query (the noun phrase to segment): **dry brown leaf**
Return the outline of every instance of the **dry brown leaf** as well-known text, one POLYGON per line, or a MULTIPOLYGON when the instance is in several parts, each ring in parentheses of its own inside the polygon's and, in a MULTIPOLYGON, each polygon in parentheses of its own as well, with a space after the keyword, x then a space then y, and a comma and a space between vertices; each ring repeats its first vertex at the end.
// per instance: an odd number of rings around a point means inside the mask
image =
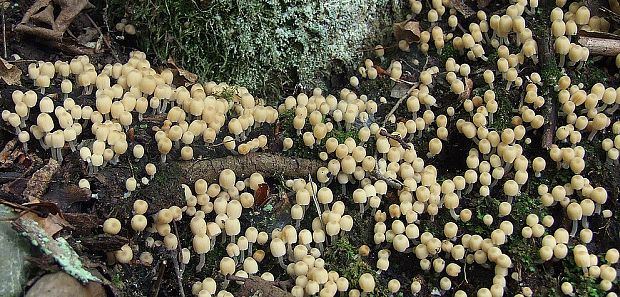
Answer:
POLYGON ((5 60, 1 58, 0 59, 1 63, 0 64, 0 78, 8 85, 21 85, 21 77, 22 71, 17 67, 16 66, 9 63, 5 60))
POLYGON ((459 12, 466 18, 468 18, 473 15, 477 13, 472 9, 466 4, 465 4, 463 0, 451 0, 450 2, 455 9, 459 12))
POLYGON ((60 168, 60 163, 53 159, 49 159, 48 164, 47 164, 37 171, 36 171, 28 182, 25 190, 22 195, 31 202, 39 202, 39 200, 42 196, 47 190, 53 176, 60 168))
POLYGON ((61 230, 66 226, 70 226, 68 222, 61 218, 58 214, 54 215, 51 214, 44 218, 43 218, 32 212, 28 212, 21 217, 30 219, 38 223, 41 228, 50 236, 52 236, 61 230))
POLYGON ((183 69, 177 66, 174 59, 170 56, 167 61, 168 66, 179 73, 177 77, 175 77, 175 81, 179 78, 180 78, 184 81, 183 84, 186 85, 193 84, 197 81, 198 77, 197 75, 189 71, 183 69))
POLYGON ((419 22, 411 21, 405 21, 393 24, 394 35, 397 40, 405 40, 410 43, 419 41, 420 32, 419 22))

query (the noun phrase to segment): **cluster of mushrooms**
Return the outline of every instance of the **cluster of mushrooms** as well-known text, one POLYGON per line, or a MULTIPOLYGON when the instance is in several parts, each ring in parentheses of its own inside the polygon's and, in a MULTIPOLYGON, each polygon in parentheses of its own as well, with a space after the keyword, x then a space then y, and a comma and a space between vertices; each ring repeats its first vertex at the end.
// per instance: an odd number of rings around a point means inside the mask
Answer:
MULTIPOLYGON (((219 260, 219 275, 211 275, 192 285, 192 293, 199 297, 230 296, 227 274, 242 277, 258 275, 265 280, 293 279, 292 296, 365 296, 375 291, 378 276, 389 268, 393 253, 412 253, 417 260, 410 264, 437 276, 438 283, 427 283, 415 278, 404 284, 393 278, 385 285, 392 294, 403 292, 415 295, 424 290, 459 296, 503 296, 509 280, 521 284, 521 277, 503 246, 510 237, 521 237, 536 245, 542 262, 571 258, 610 297, 614 296, 618 250, 613 248, 599 255, 587 249, 594 236, 587 219, 594 216, 612 217, 612 210, 605 208, 609 193, 584 175, 586 151, 580 144, 581 140, 600 142, 609 162, 618 162, 620 145, 620 121, 613 122, 620 104, 620 90, 598 82, 588 90, 565 74, 556 81, 546 81, 536 72, 521 76, 524 64, 537 65, 538 45, 525 21, 538 11, 538 0, 513 0, 502 15, 490 15, 478 10, 475 21, 465 25, 449 1, 409 1, 410 18, 421 20, 426 29, 421 32, 418 44, 398 40, 400 51, 440 52, 450 42, 460 56, 448 58, 444 64, 423 69, 401 108, 407 110, 408 119, 397 122, 393 114, 385 121, 395 128, 391 132, 374 118, 380 104, 387 100, 355 93, 362 80, 387 79, 402 80, 403 63, 394 60, 385 71, 373 64, 384 58, 385 47, 375 47, 376 61, 368 58, 349 81, 352 88, 324 95, 321 89, 288 97, 275 109, 243 88, 215 82, 174 87, 172 70, 155 71, 142 52, 132 52, 126 64, 105 65, 100 71, 84 55, 69 62, 38 62, 28 66, 28 78, 33 80, 36 90, 13 92, 14 111, 4 110, 1 118, 14 128, 26 151, 32 136, 61 163, 66 145, 80 156, 91 174, 125 159, 138 160, 145 156, 145 146, 128 140, 127 129, 143 120, 145 114, 165 114, 165 119, 154 135, 161 165, 150 164, 126 181, 125 200, 140 186, 147 186, 159 167, 165 165, 171 152, 179 151, 181 161, 194 159, 193 145, 221 146, 232 155, 244 155, 267 148, 269 139, 264 134, 251 138, 252 130, 276 123, 281 113, 294 112, 292 125, 296 133, 281 140, 284 152, 296 145, 319 150, 318 158, 326 163, 315 173, 316 181, 299 178, 284 182, 291 194, 291 224, 280 229, 259 230, 251 225, 244 229, 239 219, 254 206, 254 195, 265 179, 259 172, 245 178, 226 168, 215 181, 196 180, 193 185, 182 185, 186 205, 173 205, 146 216, 150 203, 138 199, 133 202, 133 217, 125 219, 107 218, 102 231, 115 235, 128 226, 136 233, 147 232, 146 249, 163 246, 169 251, 179 279, 192 257, 199 257, 196 272, 205 268, 205 256, 219 244, 224 246, 227 255, 219 260), (328 270, 323 256, 328 246, 347 234, 358 219, 374 220, 373 240, 358 248, 361 258, 377 252, 376 273, 364 273, 355 281, 328 270), (566 218, 528 214, 523 229, 514 231, 511 210, 529 181, 543 176, 548 165, 570 173, 570 184, 541 184, 536 188, 541 206, 560 208, 566 218), (539 133, 545 122, 541 109, 547 99, 538 90, 552 84, 560 106, 560 121, 551 150, 532 159, 523 153, 532 133, 539 133), (441 152, 451 133, 459 133, 472 142, 463 174, 442 180, 430 161, 441 152), (474 73, 483 73, 483 95, 463 98, 462 104, 448 107, 445 114, 435 114, 440 108, 435 97, 438 76, 444 77, 455 96, 464 94, 467 80, 474 73), (490 128, 499 109, 495 87, 520 91, 520 105, 511 121, 512 127, 499 131, 490 128), (494 275, 488 286, 471 293, 454 289, 468 264, 493 269, 494 275), (462 199, 469 199, 475 197, 503 197, 495 215, 481 214, 459 206, 462 199), (461 226, 479 217, 491 231, 489 237, 462 232, 461 226), (453 220, 445 224, 442 233, 421 232, 426 221, 434 221, 444 211, 453 220), (173 224, 189 224, 193 241, 182 243, 173 231, 173 224), (260 266, 269 257, 278 262, 287 275, 274 275, 260 266), (80 91, 84 94, 94 93, 94 106, 77 104, 70 96, 80 91), (358 135, 341 141, 328 135, 335 129, 354 132, 358 135), (486 65, 488 51, 498 53, 493 69, 475 69, 477 64, 486 65), (415 147, 411 142, 426 133, 432 136, 426 147, 415 147), (52 85, 58 84, 59 94, 46 94, 52 85), (395 194, 399 202, 385 200, 389 192, 395 194), (311 216, 311 226, 302 226, 302 219, 311 216), (340 196, 333 192, 335 182, 340 185, 340 196), (40 112, 36 117, 29 112, 34 108, 40 112), (450 122, 457 128, 449 131, 450 122)), ((551 14, 551 36, 560 67, 581 68, 589 57, 588 49, 570 41, 578 30, 609 31, 610 23, 603 17, 592 16, 583 3, 558 0, 551 14)), ((152 253, 127 244, 114 254, 116 262, 149 265, 154 261, 152 253)), ((567 296, 576 296, 572 283, 561 280, 561 292, 567 296)), ((524 285, 516 296, 534 296, 534 290, 524 285)), ((131 34, 130 25, 118 24, 117 28, 131 34)), ((79 182, 80 187, 91 187, 87 177, 79 182)), ((609 1, 613 8, 618 10, 618 1, 609 1)))

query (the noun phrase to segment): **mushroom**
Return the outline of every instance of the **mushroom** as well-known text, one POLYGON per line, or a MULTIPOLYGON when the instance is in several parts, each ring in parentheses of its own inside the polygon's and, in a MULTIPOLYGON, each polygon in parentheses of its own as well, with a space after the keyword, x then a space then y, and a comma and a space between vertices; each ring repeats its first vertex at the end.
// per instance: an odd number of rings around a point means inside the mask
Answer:
POLYGON ((281 268, 286 270, 287 266, 285 265, 283 261, 283 257, 286 253, 286 249, 285 244, 280 238, 273 238, 270 244, 270 250, 273 256, 277 258, 281 268))

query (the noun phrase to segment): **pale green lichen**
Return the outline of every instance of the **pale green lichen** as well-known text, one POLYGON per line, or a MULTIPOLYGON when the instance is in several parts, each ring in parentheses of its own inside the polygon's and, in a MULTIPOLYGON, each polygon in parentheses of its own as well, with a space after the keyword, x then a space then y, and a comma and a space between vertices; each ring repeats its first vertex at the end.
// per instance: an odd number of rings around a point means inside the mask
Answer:
POLYGON ((226 0, 206 1, 203 6, 189 0, 160 0, 156 5, 149 1, 112 1, 112 8, 123 8, 127 11, 130 22, 136 25, 147 52, 154 53, 162 62, 173 56, 180 66, 190 70, 209 80, 224 81, 245 86, 262 96, 268 95, 277 96, 283 85, 291 86, 296 83, 309 86, 323 85, 335 64, 350 68, 363 56, 360 48, 370 48, 390 34, 391 24, 401 18, 402 0, 316 0, 312 1, 290 0, 250 0, 241 2, 226 0))
POLYGON ((76 253, 65 239, 61 237, 57 239, 52 238, 33 220, 23 218, 19 220, 19 228, 25 229, 20 234, 30 239, 33 246, 37 246, 44 254, 52 256, 65 272, 84 283, 91 281, 102 282, 98 278, 94 276, 84 268, 78 254, 76 253))

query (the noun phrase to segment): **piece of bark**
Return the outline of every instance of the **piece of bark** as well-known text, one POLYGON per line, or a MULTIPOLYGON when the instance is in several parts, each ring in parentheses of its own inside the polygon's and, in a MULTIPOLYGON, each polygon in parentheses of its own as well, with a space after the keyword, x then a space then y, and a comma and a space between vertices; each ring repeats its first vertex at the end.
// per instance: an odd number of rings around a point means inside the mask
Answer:
POLYGON ((242 156, 231 156, 209 160, 205 159, 192 162, 180 162, 181 167, 186 173, 184 177, 186 183, 192 183, 201 178, 209 182, 216 180, 219 176, 220 172, 225 169, 232 169, 236 174, 237 178, 244 178, 249 176, 253 173, 258 172, 266 176, 281 176, 288 178, 307 177, 310 173, 313 177, 321 166, 327 166, 323 161, 290 157, 269 153, 252 153, 242 156))
POLYGON ((620 52, 620 36, 615 34, 599 32, 591 32, 580 30, 578 33, 578 43, 588 49, 591 55, 613 56, 617 56, 620 52))
POLYGON ((63 213, 63 216, 67 222, 74 226, 79 226, 79 228, 74 228, 76 229, 72 231, 74 235, 83 235, 92 234, 99 226, 103 222, 95 214, 83 213, 63 213))
POLYGON ((110 252, 120 250, 121 247, 130 241, 126 238, 118 235, 101 234, 90 237, 82 238, 81 237, 80 242, 82 246, 91 251, 98 252, 110 252))
POLYGON ((473 15, 477 13, 472 9, 466 4, 465 4, 463 0, 451 0, 450 2, 454 8, 464 16, 464 18, 468 18, 473 15))
POLYGON ((53 176, 60 168, 60 163, 53 159, 49 159, 48 163, 40 169, 35 172, 27 183, 26 188, 23 193, 23 196, 31 202, 38 202, 39 200, 46 191, 53 176))
POLYGON ((278 286, 285 286, 279 282, 274 282, 263 280, 262 278, 255 276, 251 276, 247 278, 232 275, 228 275, 227 280, 243 282, 242 288, 238 296, 241 297, 264 296, 277 297, 290 297, 293 295, 278 286))

